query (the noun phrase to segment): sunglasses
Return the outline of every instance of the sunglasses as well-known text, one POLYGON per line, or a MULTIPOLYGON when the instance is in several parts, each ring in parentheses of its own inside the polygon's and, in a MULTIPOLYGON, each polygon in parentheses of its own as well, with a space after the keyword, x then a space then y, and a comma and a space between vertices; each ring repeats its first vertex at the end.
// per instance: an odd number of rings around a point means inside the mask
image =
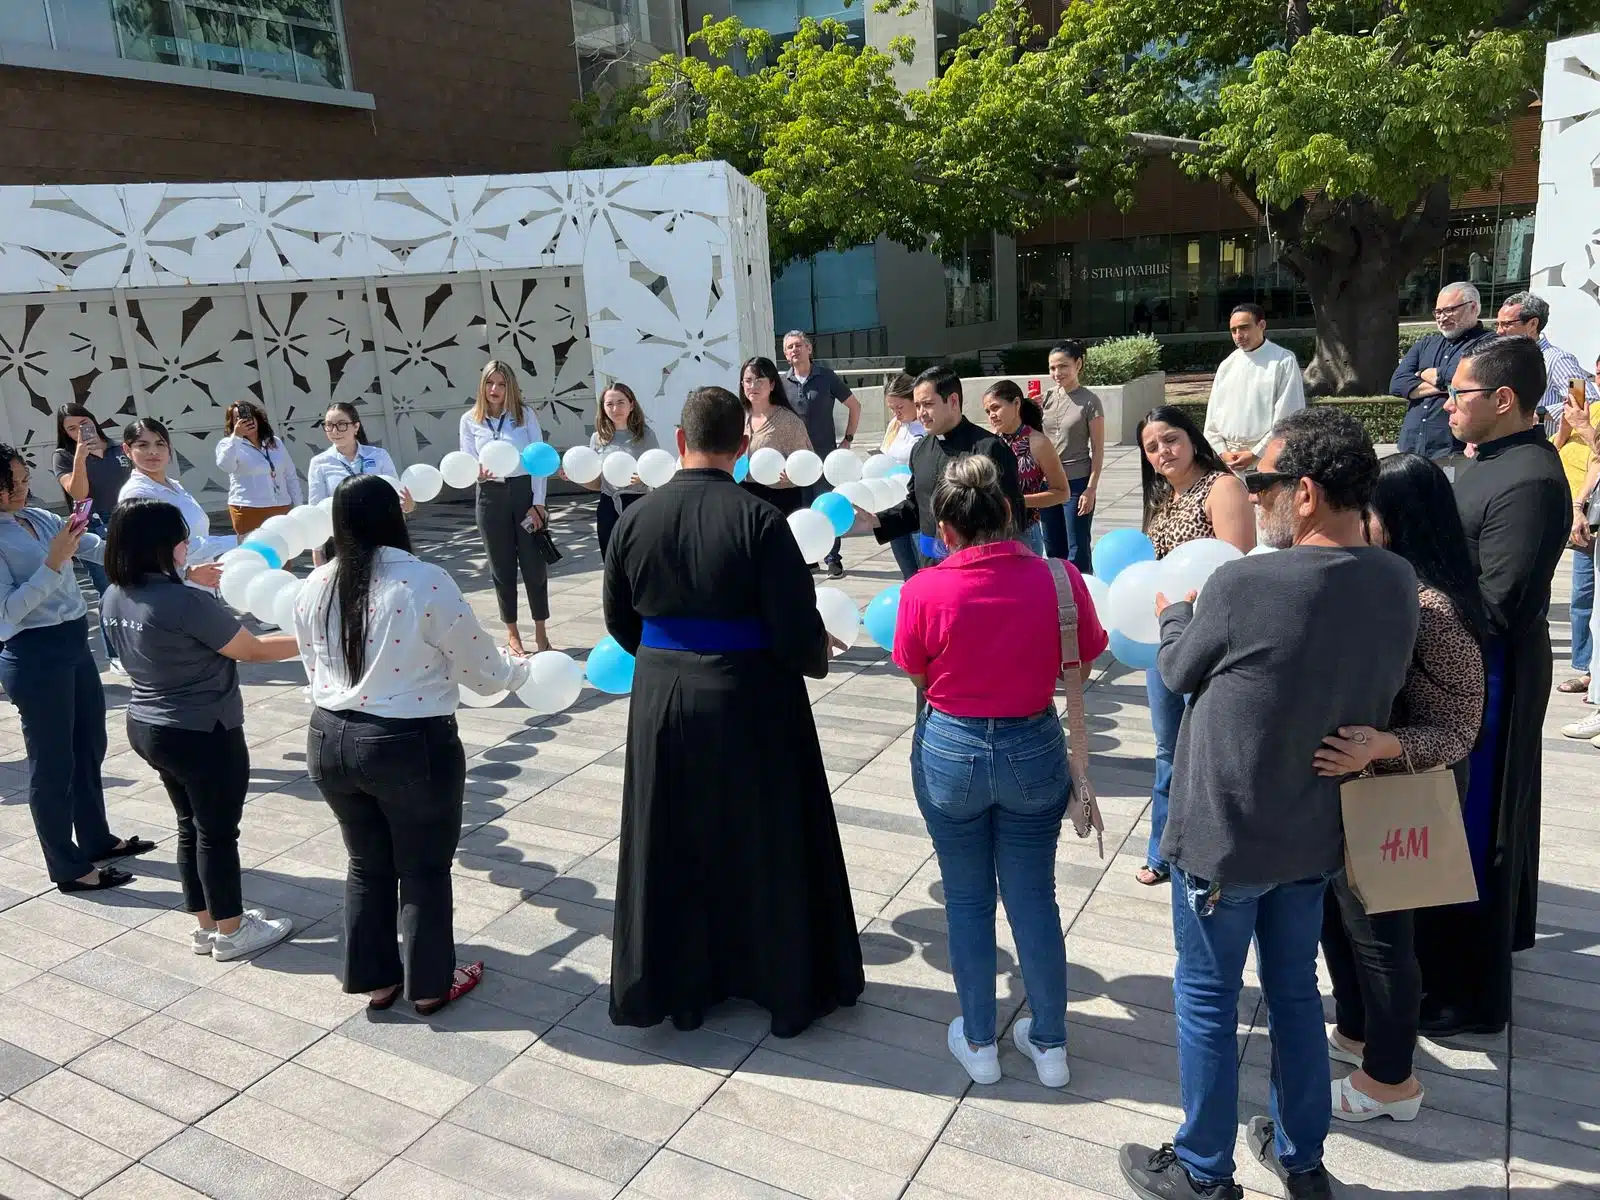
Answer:
POLYGON ((1250 471, 1242 474, 1241 478, 1249 494, 1258 495, 1281 483, 1296 481, 1306 477, 1303 473, 1289 472, 1250 471))

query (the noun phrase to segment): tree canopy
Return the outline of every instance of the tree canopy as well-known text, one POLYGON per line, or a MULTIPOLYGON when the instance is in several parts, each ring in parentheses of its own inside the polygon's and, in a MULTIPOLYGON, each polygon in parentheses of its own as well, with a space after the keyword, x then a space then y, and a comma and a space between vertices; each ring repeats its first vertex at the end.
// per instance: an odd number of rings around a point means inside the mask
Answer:
POLYGON ((1488 183, 1512 158, 1507 118, 1526 110, 1538 80, 1544 43, 1555 31, 1587 28, 1600 19, 1600 0, 1075 0, 1052 31, 1036 27, 1023 0, 997 0, 925 88, 902 94, 892 78, 897 58, 909 60, 913 48, 901 41, 883 50, 848 42, 841 24, 808 20, 783 44, 732 19, 706 25, 692 37, 695 53, 653 63, 647 82, 590 119, 571 159, 575 166, 725 159, 766 191, 774 262, 887 237, 913 248, 956 242, 982 232, 1021 233, 1046 218, 1110 199, 1129 204, 1142 167, 1152 154, 1174 153, 1185 171, 1222 180, 1269 216, 1282 259, 1310 289, 1319 320, 1319 354, 1311 378, 1329 391, 1371 387, 1378 357, 1393 358, 1394 337, 1366 367, 1352 360, 1349 305, 1375 288, 1389 290, 1444 237, 1451 195, 1488 183))

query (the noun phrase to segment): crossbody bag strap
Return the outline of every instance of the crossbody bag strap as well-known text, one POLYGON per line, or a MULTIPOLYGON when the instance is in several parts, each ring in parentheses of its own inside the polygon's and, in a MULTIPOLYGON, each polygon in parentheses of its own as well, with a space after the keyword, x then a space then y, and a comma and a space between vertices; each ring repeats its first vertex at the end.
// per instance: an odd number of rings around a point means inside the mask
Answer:
POLYGON ((1089 776, 1089 747, 1077 631, 1077 609, 1066 567, 1058 560, 1046 558, 1055 586, 1061 646, 1061 681, 1065 691, 1068 717, 1069 767, 1073 786, 1072 821, 1077 836, 1084 839, 1092 831, 1096 834, 1100 856, 1104 857, 1103 833, 1104 824, 1089 776))

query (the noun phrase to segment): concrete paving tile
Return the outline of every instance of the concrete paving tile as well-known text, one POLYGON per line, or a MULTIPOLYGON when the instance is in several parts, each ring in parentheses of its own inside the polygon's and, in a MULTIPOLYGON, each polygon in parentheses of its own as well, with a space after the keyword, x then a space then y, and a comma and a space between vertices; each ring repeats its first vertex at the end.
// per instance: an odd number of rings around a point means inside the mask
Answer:
POLYGON ((326 1126, 333 1114, 325 1114, 323 1121, 313 1121, 248 1096, 238 1096, 202 1120, 196 1128, 342 1194, 352 1191, 388 1161, 390 1155, 371 1148, 326 1126))
POLYGON ((13 1094, 54 1070, 56 1064, 50 1060, 6 1041, 0 1040, 0 1098, 13 1094))
POLYGON ((581 1004, 561 1022, 561 1027, 577 1030, 599 1039, 617 1043, 702 1069, 726 1073, 736 1067, 751 1052, 748 1044, 716 1033, 704 1028, 687 1033, 678 1032, 668 1023, 645 1029, 614 1025, 610 1022, 606 1002, 596 996, 581 1004))
POLYGON ((139 1163, 135 1163, 89 1195, 88 1200, 205 1200, 204 1195, 139 1163))
POLYGON ((386 1098, 439 1119, 475 1089, 473 1085, 461 1079, 420 1065, 367 1044, 332 1034, 319 1040, 294 1059, 301 1066, 318 1071, 357 1088, 386 1098))
POLYGON ((129 1158, 13 1100, 0 1101, 0 1156, 26 1171, 75 1195, 85 1195, 129 1165, 129 1158))
POLYGON ((20 1091, 15 1098, 19 1103, 132 1159, 138 1159, 182 1130, 184 1126, 178 1121, 69 1070, 61 1070, 44 1077, 20 1091))
POLYGON ((721 1085, 724 1075, 660 1056, 635 1046, 596 1037, 573 1028, 558 1025, 525 1051, 521 1059, 541 1062, 682 1108, 696 1108, 721 1085))
POLYGON ((276 1060, 291 1058, 327 1032, 316 1026, 207 988, 196 991, 164 1009, 166 1015, 266 1054, 276 1060))
POLYGON ((184 1123, 192 1123, 231 1098, 233 1090, 122 1043, 107 1040, 72 1062, 71 1068, 74 1072, 184 1123))
POLYGON ((166 1014, 157 1014, 118 1035, 119 1041, 237 1091, 245 1088, 278 1066, 279 1058, 166 1014))
POLYGON ((149 1155, 144 1161, 146 1165, 216 1200, 284 1200, 290 1196, 298 1200, 335 1200, 339 1193, 201 1130, 190 1128, 149 1155))
POLYGON ((450 1112, 448 1121, 620 1186, 624 1185, 644 1165, 656 1148, 656 1142, 638 1139, 545 1104, 533 1103, 505 1092, 482 1088, 450 1112))
POLYGON ((906 1197, 917 1195, 919 1186, 925 1186, 930 1199, 948 1197, 958 1200, 990 1200, 998 1195, 1012 1200, 1100 1200, 1106 1193, 1068 1183, 1058 1178, 1027 1169, 988 1155, 973 1152, 948 1144, 939 1144, 929 1153, 906 1197))
POLYGON ((100 950, 90 950, 53 969, 54 974, 152 1010, 158 1010, 180 999, 194 989, 195 985, 172 975, 157 971, 100 950))
POLYGON ((57 903, 46 897, 36 897, 7 909, 0 921, 20 926, 79 947, 79 951, 93 948, 124 932, 124 927, 116 922, 57 903))
POLYGON ((476 1186, 460 1182, 404 1159, 394 1159, 352 1194, 355 1200, 480 1200, 484 1193, 476 1186))
MULTIPOLYGON (((439 1072, 476 1084, 486 1083, 534 1039, 527 1033, 510 1047, 479 1038, 460 1036, 445 1028, 390 1010, 382 1013, 359 1012, 341 1025, 338 1031, 342 1036, 439 1072)), ((446 1016, 447 1010, 438 1015, 441 1020, 446 1016)))
POLYGON ((701 1111, 904 1178, 915 1172, 932 1140, 799 1098, 786 1091, 761 1086, 755 1078, 736 1073, 710 1099, 701 1111))
POLYGON ((4 1004, 0 1004, 0 1041, 11 1044, 58 1065, 64 1064, 102 1040, 103 1035, 24 1004, 8 995, 4 1004))
MULTIPOLYGON (((688 1107, 671 1103, 526 1054, 510 1064, 489 1083, 491 1088, 644 1143, 659 1145, 668 1140, 694 1110, 688 1107)), ((491 1131, 472 1124, 482 1132, 491 1131)))
POLYGON ((658 1153, 619 1195, 630 1200, 681 1200, 685 1197, 694 1197, 698 1200, 794 1200, 797 1194, 668 1149, 658 1153))
POLYGON ((9 1200, 70 1200, 72 1194, 5 1160, 0 1157, 0 1196, 5 1196, 9 1200))
POLYGON ((310 1024, 331 1030, 365 1007, 365 997, 348 995, 343 992, 325 957, 301 950, 302 958, 292 959, 288 952, 297 949, 291 945, 280 945, 237 970, 228 973, 211 986, 216 991, 310 1024), (306 967, 306 973, 283 973, 276 969, 276 963, 291 961, 306 967))
POLYGON ((970 1082, 964 1070, 951 1059, 940 1060, 920 1053, 901 1049, 822 1027, 814 1026, 801 1036, 770 1046, 789 1056, 821 1064, 890 1087, 950 1098, 962 1096, 970 1082))
POLYGON ((670 1149, 814 1200, 835 1197, 845 1200, 896 1200, 904 1186, 903 1178, 701 1111, 694 1116, 669 1143, 670 1149))
POLYGON ((741 1066, 734 1077, 796 1099, 904 1132, 925 1141, 933 1138, 948 1119, 955 1099, 891 1089, 859 1076, 782 1053, 765 1046, 757 1049, 741 1066))
POLYGON ((7 1000, 19 1000, 29 1007, 54 1015, 105 1036, 111 1036, 147 1017, 149 1009, 52 973, 46 973, 35 977, 6 994, 7 1000))
POLYGON ((397 1155, 433 1125, 432 1117, 292 1062, 286 1063, 250 1087, 245 1095, 332 1130, 386 1156, 397 1155))
POLYGON ((405 1152, 404 1158, 455 1180, 473 1185, 484 1194, 518 1200, 536 1196, 544 1200, 610 1200, 618 1188, 609 1182, 453 1124, 439 1124, 405 1152))
POLYGON ((0 955, 45 970, 77 956, 85 947, 56 935, 40 931, 29 925, 0 916, 0 955))

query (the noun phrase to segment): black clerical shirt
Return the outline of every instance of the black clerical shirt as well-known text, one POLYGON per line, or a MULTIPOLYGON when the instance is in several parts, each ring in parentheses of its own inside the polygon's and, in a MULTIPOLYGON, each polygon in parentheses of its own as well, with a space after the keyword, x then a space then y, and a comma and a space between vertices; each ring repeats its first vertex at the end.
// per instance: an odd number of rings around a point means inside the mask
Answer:
POLYGON ((880 514, 880 523, 875 533, 878 543, 884 544, 901 535, 918 533, 937 538, 937 526, 932 507, 933 492, 949 461, 970 454, 981 454, 993 460, 999 470, 1001 483, 1012 509, 1016 530, 1025 526, 1025 510, 1015 457, 1003 440, 963 417, 957 426, 944 435, 929 434, 916 443, 911 453, 912 487, 906 500, 899 506, 880 514))

